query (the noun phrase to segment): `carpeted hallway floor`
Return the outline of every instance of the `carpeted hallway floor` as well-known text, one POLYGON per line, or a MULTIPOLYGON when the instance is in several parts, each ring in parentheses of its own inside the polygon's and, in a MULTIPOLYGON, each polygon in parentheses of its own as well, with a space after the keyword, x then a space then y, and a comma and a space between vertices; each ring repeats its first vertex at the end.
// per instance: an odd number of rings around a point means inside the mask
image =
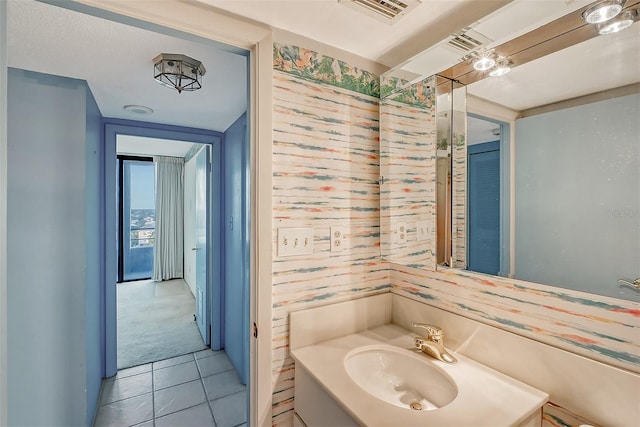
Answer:
POLYGON ((184 280, 177 279, 160 282, 145 280, 117 284, 117 368, 122 369, 198 351, 206 348, 194 320, 195 300, 184 280))

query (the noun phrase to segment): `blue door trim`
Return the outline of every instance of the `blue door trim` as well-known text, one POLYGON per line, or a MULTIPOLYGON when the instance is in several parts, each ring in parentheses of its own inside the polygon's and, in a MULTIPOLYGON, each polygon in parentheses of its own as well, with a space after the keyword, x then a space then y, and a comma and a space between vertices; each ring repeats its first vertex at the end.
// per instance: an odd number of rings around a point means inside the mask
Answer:
MULTIPOLYGON (((129 120, 104 118, 102 122, 104 137, 104 167, 103 171, 104 205, 104 257, 105 279, 103 293, 104 324, 102 325, 104 341, 105 356, 104 376, 109 377, 117 374, 117 323, 116 300, 117 262, 116 243, 117 221, 115 208, 116 204, 116 138, 118 134, 192 142, 220 146, 224 134, 215 131, 129 120)), ((214 294, 212 284, 219 286, 221 280, 214 280, 214 276, 220 273, 215 271, 216 265, 212 260, 213 252, 219 257, 220 252, 212 249, 212 254, 209 258, 209 263, 211 274, 208 278, 209 293, 214 294)), ((210 242, 215 242, 221 235, 220 222, 212 222, 213 217, 208 221, 219 226, 211 226, 210 242)), ((214 336, 219 336, 220 332, 212 327, 212 345, 214 336)), ((219 182, 221 177, 212 176, 212 183, 219 182)), ((211 206, 216 204, 214 200, 209 200, 207 204, 211 206)), ((217 195, 210 193, 212 199, 217 195)), ((216 268, 219 270, 219 260, 216 268)))

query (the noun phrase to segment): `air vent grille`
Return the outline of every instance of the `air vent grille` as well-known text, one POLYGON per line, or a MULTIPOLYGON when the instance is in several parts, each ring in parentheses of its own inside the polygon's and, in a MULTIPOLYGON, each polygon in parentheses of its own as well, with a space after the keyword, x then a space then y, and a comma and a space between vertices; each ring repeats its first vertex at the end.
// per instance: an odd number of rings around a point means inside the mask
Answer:
POLYGON ((492 40, 478 32, 466 27, 462 31, 452 34, 451 38, 447 41, 447 45, 453 48, 457 51, 466 54, 486 47, 492 40))
POLYGON ((404 16, 411 10, 420 4, 420 0, 338 0, 338 2, 385 22, 392 23, 404 16))

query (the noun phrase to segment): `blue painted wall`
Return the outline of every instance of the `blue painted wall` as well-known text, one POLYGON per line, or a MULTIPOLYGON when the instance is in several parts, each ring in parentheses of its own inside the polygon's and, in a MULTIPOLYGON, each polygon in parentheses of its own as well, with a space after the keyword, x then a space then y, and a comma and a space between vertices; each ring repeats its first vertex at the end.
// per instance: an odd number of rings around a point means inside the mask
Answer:
POLYGON ((249 280, 248 258, 249 236, 248 218, 249 172, 248 145, 246 130, 246 114, 244 114, 225 132, 223 153, 224 159, 224 214, 225 218, 224 239, 225 243, 224 282, 224 347, 226 352, 240 376, 242 382, 246 384, 248 376, 249 330, 248 322, 249 280))
POLYGON ((87 425, 91 425, 95 416, 96 408, 104 371, 104 349, 102 301, 102 292, 104 280, 103 262, 104 236, 104 224, 102 216, 102 203, 104 199, 102 176, 103 154, 103 135, 101 123, 102 117, 97 104, 88 86, 86 92, 86 158, 85 179, 86 187, 85 214, 86 220, 85 243, 87 257, 85 306, 86 310, 86 339, 87 369, 86 373, 87 391, 87 425))
POLYGON ((101 378, 102 362, 100 355, 101 327, 100 322, 100 246, 98 213, 100 196, 99 181, 99 114, 86 82, 14 69, 10 69, 8 95, 8 237, 8 353, 9 425, 87 425, 92 419, 101 378))
POLYGON ((634 278, 638 276, 638 262, 640 251, 640 108, 640 93, 565 109, 521 119, 516 122, 515 174, 516 234, 516 277, 525 280, 549 284, 560 284, 568 288, 619 298, 637 298, 637 294, 621 294, 616 280, 620 278, 634 278))

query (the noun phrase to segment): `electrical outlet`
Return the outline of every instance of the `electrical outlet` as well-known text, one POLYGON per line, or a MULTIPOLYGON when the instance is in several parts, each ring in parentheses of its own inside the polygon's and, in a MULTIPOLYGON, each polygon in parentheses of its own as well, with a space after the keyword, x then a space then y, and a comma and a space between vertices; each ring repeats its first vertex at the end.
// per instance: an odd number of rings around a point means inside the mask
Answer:
POLYGON ((313 254, 313 228, 278 228, 278 257, 299 255, 313 254))
POLYGON ((424 241, 428 239, 429 237, 429 222, 427 221, 417 221, 417 226, 416 224, 417 232, 417 241, 424 241))
POLYGON ((346 244, 346 239, 345 228, 338 226, 334 226, 330 228, 331 239, 331 252, 338 252, 343 250, 346 244))
POLYGON ((403 245, 407 243, 407 228, 405 223, 398 223, 397 226, 397 240, 398 244, 403 245))

